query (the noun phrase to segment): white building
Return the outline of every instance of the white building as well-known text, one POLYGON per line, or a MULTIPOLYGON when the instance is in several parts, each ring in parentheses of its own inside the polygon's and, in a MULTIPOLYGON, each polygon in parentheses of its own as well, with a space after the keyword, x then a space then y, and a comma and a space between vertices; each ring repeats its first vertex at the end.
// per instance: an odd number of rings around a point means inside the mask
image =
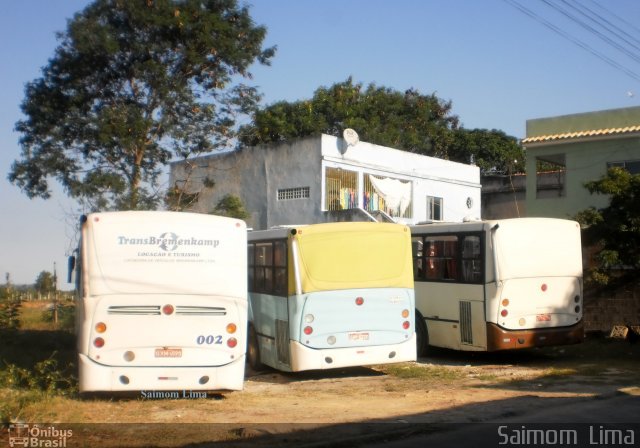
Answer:
POLYGON ((265 229, 278 225, 340 221, 391 220, 408 224, 431 220, 460 221, 466 218, 479 219, 481 207, 480 173, 478 167, 421 155, 363 142, 348 145, 344 139, 323 135, 274 146, 261 146, 246 148, 237 151, 210 155, 171 165, 171 182, 191 193, 200 192, 199 198, 191 210, 209 213, 225 195, 239 196, 250 215, 246 223, 255 229, 265 229), (215 182, 214 188, 202 188, 211 181, 215 182))

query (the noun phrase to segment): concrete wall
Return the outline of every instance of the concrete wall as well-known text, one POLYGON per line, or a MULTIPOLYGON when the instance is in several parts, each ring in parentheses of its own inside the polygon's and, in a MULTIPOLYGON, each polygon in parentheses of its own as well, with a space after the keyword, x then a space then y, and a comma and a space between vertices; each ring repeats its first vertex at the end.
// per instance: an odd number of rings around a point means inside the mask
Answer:
POLYGON ((526 169, 527 175, 526 192, 526 206, 528 216, 540 216, 564 218, 572 217, 578 212, 591 206, 599 208, 608 206, 608 196, 591 195, 583 185, 587 182, 599 179, 606 174, 608 162, 617 162, 633 160, 640 160, 640 136, 633 126, 640 126, 640 107, 618 109, 536 119, 527 121, 527 139, 538 137, 546 137, 541 141, 525 143, 527 155, 526 169), (564 194, 559 196, 553 192, 537 193, 536 183, 537 159, 558 159, 561 154, 564 158, 565 166, 564 194), (590 136, 559 138, 558 135, 575 133, 582 131, 599 131, 590 136), (627 128, 624 132, 619 130, 627 128))
POLYGON ((585 291, 584 310, 584 315, 585 331, 596 331, 603 332, 608 335, 614 326, 619 325, 640 325, 640 282, 636 282, 614 290, 606 290, 594 292, 585 291))
POLYGON ((444 219, 448 221, 461 221, 466 217, 480 218, 481 190, 478 167, 419 155, 363 142, 348 147, 343 140, 332 136, 324 135, 318 137, 311 137, 275 146, 260 146, 227 153, 216 154, 192 160, 188 163, 192 170, 190 176, 186 163, 173 163, 171 169, 171 183, 188 180, 187 191, 194 192, 201 191, 200 198, 191 210, 210 213, 223 196, 230 194, 239 197, 250 215, 246 225, 256 229, 264 229, 281 224, 303 224, 341 220, 347 216, 353 219, 368 220, 366 213, 330 213, 324 210, 323 185, 324 168, 328 166, 338 167, 359 173, 361 177, 365 173, 412 182, 412 195, 413 217, 398 220, 408 224, 426 220, 427 196, 443 197, 444 219), (278 200, 278 190, 309 187, 309 198, 278 200), (203 188, 203 181, 207 178, 215 182, 215 188, 203 188))
POLYGON ((514 218, 527 216, 525 200, 526 194, 526 175, 522 174, 512 175, 513 176, 501 175, 485 175, 481 177, 482 189, 482 219, 488 220, 514 218))
POLYGON ((590 206, 598 208, 606 207, 609 201, 608 196, 598 195, 591 195, 584 186, 586 182, 596 180, 605 175, 607 170, 607 163, 611 162, 640 159, 640 137, 620 137, 604 140, 589 140, 566 143, 547 144, 543 146, 527 148, 527 154, 526 173, 536 173, 536 159, 561 154, 565 155, 566 168, 565 177, 565 191, 563 196, 548 197, 542 198, 537 194, 536 179, 534 175, 527 176, 527 184, 526 205, 528 216, 534 217, 539 216, 565 218, 573 216, 578 212, 590 206))

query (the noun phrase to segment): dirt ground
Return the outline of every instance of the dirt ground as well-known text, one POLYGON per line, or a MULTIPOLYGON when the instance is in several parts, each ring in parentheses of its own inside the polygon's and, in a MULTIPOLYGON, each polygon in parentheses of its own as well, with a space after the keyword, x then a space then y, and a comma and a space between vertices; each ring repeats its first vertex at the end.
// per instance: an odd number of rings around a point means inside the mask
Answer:
POLYGON ((507 417, 521 416, 546 406, 573 404, 622 393, 640 395, 640 347, 623 342, 598 339, 575 346, 496 354, 455 352, 438 350, 414 363, 289 374, 274 371, 248 372, 243 392, 208 393, 206 398, 192 398, 187 390, 180 399, 149 399, 141 396, 103 397, 82 400, 62 398, 52 400, 46 405, 26 411, 32 421, 55 422, 60 425, 78 423, 75 441, 80 443, 82 433, 93 446, 259 446, 290 445, 327 446, 356 445, 369 437, 386 437, 397 431, 405 432, 425 424, 437 424, 497 421, 507 417))

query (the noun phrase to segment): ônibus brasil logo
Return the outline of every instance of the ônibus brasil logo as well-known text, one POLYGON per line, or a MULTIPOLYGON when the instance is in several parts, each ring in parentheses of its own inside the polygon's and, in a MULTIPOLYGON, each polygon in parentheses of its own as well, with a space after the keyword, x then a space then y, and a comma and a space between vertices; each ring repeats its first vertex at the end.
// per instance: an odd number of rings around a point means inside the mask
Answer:
POLYGON ((9 425, 9 447, 46 447, 65 448, 69 439, 73 436, 73 429, 59 429, 53 426, 34 424, 17 423, 9 425))
POLYGON ((221 241, 213 239, 206 239, 191 237, 181 238, 176 233, 170 232, 165 232, 158 236, 131 237, 123 236, 118 236, 117 239, 119 245, 135 246, 152 246, 157 247, 167 252, 171 252, 176 250, 181 247, 211 247, 216 248, 221 241))

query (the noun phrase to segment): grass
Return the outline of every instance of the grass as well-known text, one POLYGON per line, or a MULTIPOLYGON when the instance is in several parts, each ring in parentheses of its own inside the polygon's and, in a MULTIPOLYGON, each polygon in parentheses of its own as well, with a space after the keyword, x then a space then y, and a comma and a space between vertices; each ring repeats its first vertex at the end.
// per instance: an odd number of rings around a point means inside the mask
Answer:
POLYGON ((389 375, 404 379, 417 379, 425 381, 452 382, 466 377, 467 375, 457 370, 441 366, 435 366, 404 363, 399 364, 393 364, 376 367, 377 369, 389 375))
POLYGON ((23 419, 27 408, 35 404, 46 403, 55 397, 74 396, 77 392, 77 381, 75 377, 75 336, 70 332, 69 325, 71 312, 68 304, 59 315, 63 318, 56 324, 50 318, 51 314, 48 302, 24 302, 20 308, 20 327, 16 329, 0 329, 0 397, 0 425, 23 419))

